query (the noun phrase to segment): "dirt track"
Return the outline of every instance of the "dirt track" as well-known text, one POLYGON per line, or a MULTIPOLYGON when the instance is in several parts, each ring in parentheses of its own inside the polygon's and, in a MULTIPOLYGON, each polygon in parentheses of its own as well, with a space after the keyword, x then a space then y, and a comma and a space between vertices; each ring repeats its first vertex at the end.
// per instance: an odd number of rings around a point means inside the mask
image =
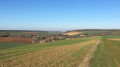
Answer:
POLYGON ((83 62, 81 63, 80 63, 79 67, 90 67, 89 64, 90 60, 92 59, 93 55, 97 48, 97 46, 100 42, 99 40, 96 44, 96 45, 94 45, 91 49, 86 55, 84 58, 83 62))
POLYGON ((23 38, 11 37, 0 37, 0 42, 15 43, 28 44, 32 44, 33 39, 31 38, 23 38))

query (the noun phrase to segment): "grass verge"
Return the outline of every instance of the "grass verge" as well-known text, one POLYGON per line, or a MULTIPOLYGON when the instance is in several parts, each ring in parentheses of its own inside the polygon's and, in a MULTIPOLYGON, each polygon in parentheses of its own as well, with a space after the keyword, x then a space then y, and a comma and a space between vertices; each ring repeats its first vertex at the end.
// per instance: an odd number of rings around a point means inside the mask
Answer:
POLYGON ((120 48, 119 50, 120 46, 120 41, 110 40, 106 37, 103 37, 102 41, 99 46, 98 46, 93 58, 90 63, 90 67, 120 67, 120 48))

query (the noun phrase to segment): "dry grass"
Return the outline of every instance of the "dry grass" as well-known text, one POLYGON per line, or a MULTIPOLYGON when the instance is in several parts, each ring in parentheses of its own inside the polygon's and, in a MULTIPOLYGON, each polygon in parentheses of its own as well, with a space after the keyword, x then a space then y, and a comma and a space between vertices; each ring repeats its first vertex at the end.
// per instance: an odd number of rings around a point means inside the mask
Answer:
MULTIPOLYGON (((28 54, 21 56, 17 57, 13 57, 5 60, 0 61, 2 67, 2 65, 5 67, 31 67, 29 66, 34 67, 65 67, 70 65, 70 63, 66 60, 69 56, 69 60, 70 59, 74 57, 70 57, 73 53, 81 49, 86 46, 91 45, 89 44, 94 44, 99 40, 92 40, 78 44, 74 45, 71 45, 59 46, 47 49, 42 50, 37 52, 28 54)), ((73 62, 72 64, 74 64, 73 62)))
POLYGON ((64 35, 73 35, 83 33, 85 32, 67 32, 69 33, 64 33, 64 35))
POLYGON ((90 62, 91 58, 92 60, 93 55, 96 50, 98 45, 100 42, 99 40, 96 44, 97 45, 94 45, 89 51, 87 55, 86 53, 86 57, 85 55, 84 59, 82 63, 80 63, 79 67, 90 67, 89 63, 90 65, 90 62))
MULTIPOLYGON (((120 67, 120 41, 116 40, 109 40, 110 37, 105 36, 105 38, 104 36, 101 40, 101 42, 98 46, 97 49, 94 54, 93 56, 94 56, 91 61, 90 64, 91 67, 120 67)), ((118 37, 115 38, 114 36, 113 38, 111 37, 113 39, 118 39, 118 37)))

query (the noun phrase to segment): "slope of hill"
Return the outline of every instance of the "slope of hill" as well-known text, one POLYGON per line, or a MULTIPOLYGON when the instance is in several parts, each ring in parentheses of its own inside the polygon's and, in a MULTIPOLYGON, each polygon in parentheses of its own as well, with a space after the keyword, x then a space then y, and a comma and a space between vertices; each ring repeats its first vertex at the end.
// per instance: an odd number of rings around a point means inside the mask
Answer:
POLYGON ((0 65, 6 67, 10 66, 14 67, 23 66, 35 66, 33 67, 37 66, 39 67, 41 66, 54 67, 56 66, 61 67, 59 66, 63 67, 74 66, 79 66, 80 62, 81 63, 84 56, 91 48, 92 47, 102 38, 100 37, 89 37, 85 38, 80 38, 64 40, 54 42, 39 44, 35 44, 24 46, 12 48, 1 50, 0 51, 0 65))

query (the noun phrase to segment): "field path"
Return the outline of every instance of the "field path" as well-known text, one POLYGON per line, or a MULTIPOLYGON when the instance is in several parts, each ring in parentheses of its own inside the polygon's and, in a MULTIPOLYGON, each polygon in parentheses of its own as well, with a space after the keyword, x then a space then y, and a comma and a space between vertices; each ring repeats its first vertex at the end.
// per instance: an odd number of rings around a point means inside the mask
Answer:
POLYGON ((89 64, 90 60, 92 59, 93 55, 96 50, 99 43, 100 43, 100 39, 91 49, 86 55, 84 58, 82 63, 80 63, 79 67, 90 67, 89 64))

